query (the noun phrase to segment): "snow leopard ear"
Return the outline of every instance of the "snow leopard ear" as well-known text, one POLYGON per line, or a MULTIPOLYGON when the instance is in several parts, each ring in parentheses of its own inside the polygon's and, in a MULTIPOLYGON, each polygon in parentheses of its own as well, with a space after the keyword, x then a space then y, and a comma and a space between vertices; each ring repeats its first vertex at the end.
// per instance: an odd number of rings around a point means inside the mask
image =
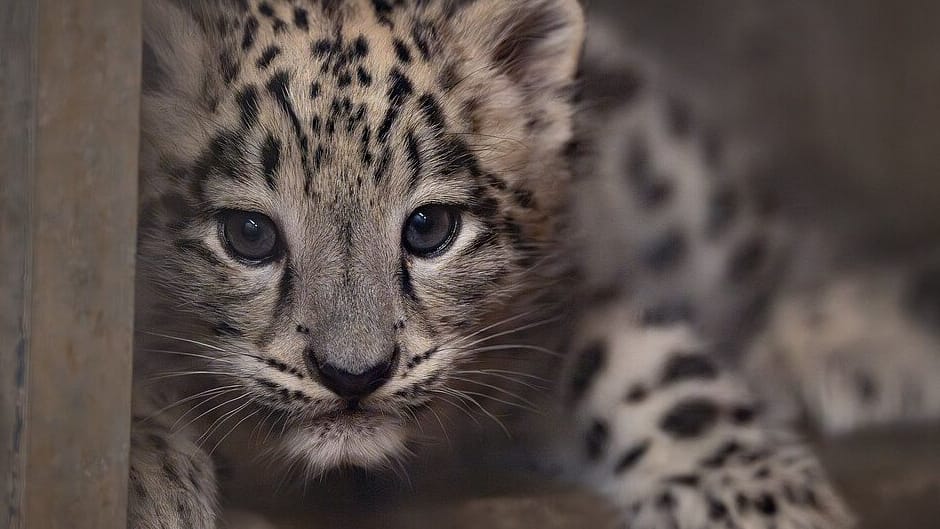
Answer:
POLYGON ((468 43, 468 49, 485 50, 493 64, 513 81, 527 88, 538 89, 564 84, 572 80, 578 67, 585 33, 585 24, 583 10, 578 0, 477 0, 456 14, 455 23, 460 38, 468 43))
POLYGON ((206 35, 191 12, 173 0, 144 0, 143 5, 143 83, 145 92, 170 92, 198 98, 205 76, 205 62, 208 48, 206 35))

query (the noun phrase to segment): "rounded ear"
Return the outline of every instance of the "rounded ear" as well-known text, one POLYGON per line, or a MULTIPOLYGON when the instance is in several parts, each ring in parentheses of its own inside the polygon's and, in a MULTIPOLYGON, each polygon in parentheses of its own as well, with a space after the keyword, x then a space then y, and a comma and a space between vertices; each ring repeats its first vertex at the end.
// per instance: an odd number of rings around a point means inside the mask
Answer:
POLYGON ((485 50, 493 64, 512 80, 524 86, 537 89, 567 83, 573 79, 577 70, 585 33, 585 23, 583 10, 578 0, 478 0, 456 14, 454 23, 458 37, 466 43, 469 49, 485 50))
POLYGON ((208 47, 206 36, 191 12, 171 0, 144 0, 143 5, 143 77, 145 90, 181 92, 194 97, 198 96, 205 73, 204 63, 208 47))

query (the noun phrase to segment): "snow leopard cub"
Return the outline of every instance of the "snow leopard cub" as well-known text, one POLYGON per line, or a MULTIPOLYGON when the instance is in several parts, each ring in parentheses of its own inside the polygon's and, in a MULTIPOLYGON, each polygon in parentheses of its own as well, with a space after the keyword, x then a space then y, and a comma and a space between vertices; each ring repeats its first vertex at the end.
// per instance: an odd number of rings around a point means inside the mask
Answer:
MULTIPOLYGON (((845 527, 850 522, 811 455, 788 435, 761 424, 744 385, 705 353, 706 338, 680 318, 641 315, 627 296, 563 307, 571 280, 564 256, 570 156, 578 150, 573 131, 577 72, 585 30, 582 9, 577 0, 347 0, 146 0, 145 5, 145 91, 143 101, 142 200, 135 408, 131 458, 129 526, 135 528, 211 528, 219 525, 220 455, 236 466, 265 452, 303 467, 312 475, 345 466, 376 467, 407 454, 416 431, 441 402, 467 406, 500 390, 498 379, 519 373, 488 367, 469 377, 459 368, 492 352, 542 354, 541 373, 562 373, 558 403, 539 410, 573 426, 562 436, 562 460, 613 503, 629 527, 845 527), (563 353, 566 368, 551 363, 556 351, 563 353)), ((650 111, 640 127, 661 128, 662 113, 650 111)), ((652 257, 670 257, 669 244, 652 257)), ((649 109, 660 101, 650 92, 649 109)))

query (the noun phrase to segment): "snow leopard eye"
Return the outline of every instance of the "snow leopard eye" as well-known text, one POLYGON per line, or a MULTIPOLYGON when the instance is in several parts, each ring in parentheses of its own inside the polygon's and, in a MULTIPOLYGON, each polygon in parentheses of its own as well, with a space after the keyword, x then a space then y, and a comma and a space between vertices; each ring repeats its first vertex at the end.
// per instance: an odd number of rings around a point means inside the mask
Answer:
POLYGON ((223 240, 228 250, 238 258, 253 264, 261 264, 275 257, 279 250, 278 232, 274 222, 264 214, 254 212, 230 210, 222 213, 220 220, 220 229, 223 240))
POLYGON ((436 204, 429 204, 416 209, 409 217, 405 223, 403 231, 403 243, 406 250, 419 257, 430 258, 441 254, 453 243, 459 230, 460 224, 460 212, 456 207, 436 204))

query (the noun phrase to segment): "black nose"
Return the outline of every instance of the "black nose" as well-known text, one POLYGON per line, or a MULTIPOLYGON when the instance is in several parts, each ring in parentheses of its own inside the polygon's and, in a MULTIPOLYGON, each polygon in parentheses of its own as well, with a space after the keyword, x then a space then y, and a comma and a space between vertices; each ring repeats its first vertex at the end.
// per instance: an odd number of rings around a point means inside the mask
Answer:
POLYGON ((390 377, 397 359, 397 353, 390 356, 385 360, 371 367, 360 373, 353 373, 345 369, 326 362, 321 362, 313 355, 308 353, 308 362, 313 371, 318 375, 321 383, 340 397, 346 399, 360 399, 370 394, 383 385, 390 377))

